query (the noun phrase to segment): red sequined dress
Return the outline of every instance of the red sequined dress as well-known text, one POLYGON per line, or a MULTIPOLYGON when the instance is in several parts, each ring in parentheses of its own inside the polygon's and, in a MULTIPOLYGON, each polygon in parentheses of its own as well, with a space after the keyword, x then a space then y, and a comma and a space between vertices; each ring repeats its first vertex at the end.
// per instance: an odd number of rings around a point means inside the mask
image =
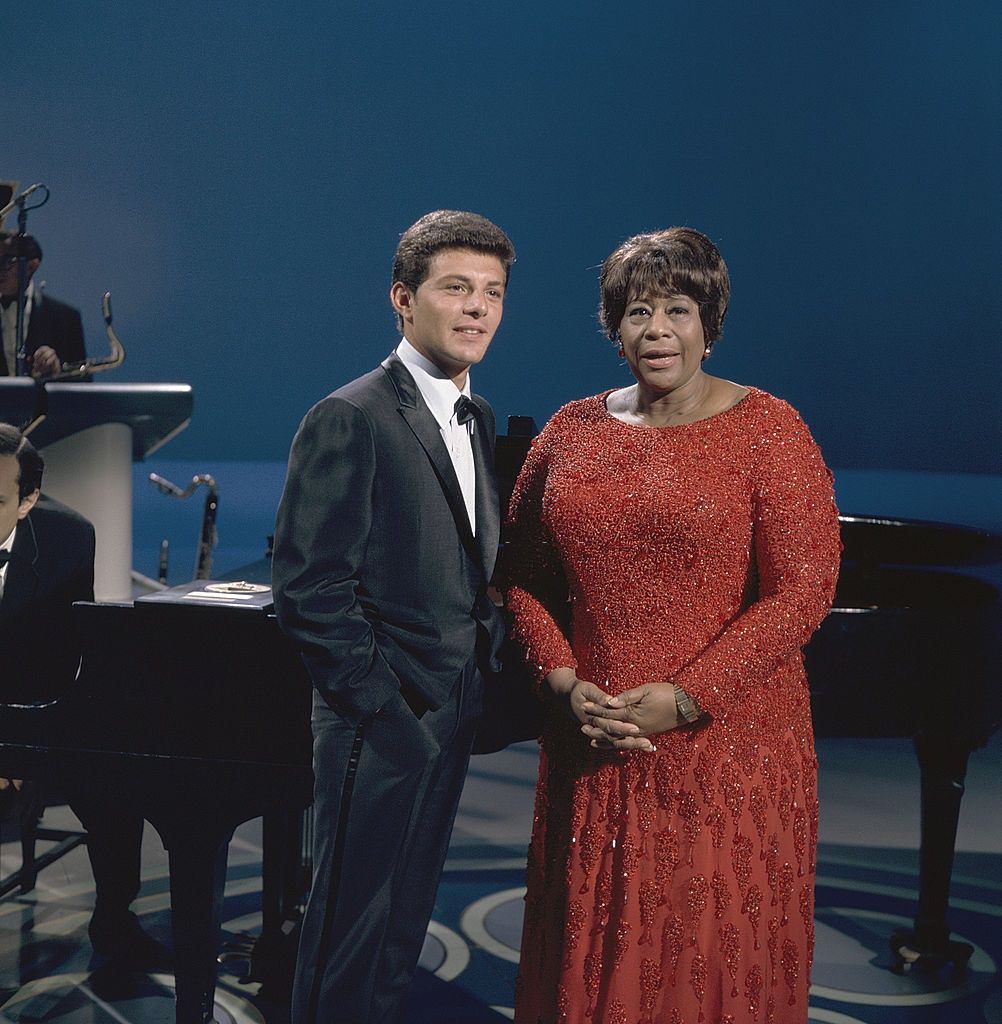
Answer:
POLYGON ((841 549, 830 475, 805 425, 789 405, 753 388, 735 407, 700 422, 661 429, 627 425, 608 414, 602 395, 570 403, 558 412, 534 442, 513 496, 508 602, 520 641, 538 678, 563 665, 614 694, 646 682, 671 680, 697 699, 709 721, 654 737, 656 753, 621 754, 595 751, 563 710, 551 708, 542 740, 515 1017, 520 1024, 792 1024, 806 1021, 813 942, 813 885, 817 828, 816 761, 801 649, 830 607, 841 549))

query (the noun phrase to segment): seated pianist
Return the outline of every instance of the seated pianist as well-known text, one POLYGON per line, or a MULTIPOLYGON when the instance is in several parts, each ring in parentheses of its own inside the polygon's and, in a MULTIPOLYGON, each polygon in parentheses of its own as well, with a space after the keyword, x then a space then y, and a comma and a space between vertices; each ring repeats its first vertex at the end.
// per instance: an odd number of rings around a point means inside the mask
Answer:
MULTIPOLYGON (((0 703, 21 706, 51 701, 76 679, 81 655, 70 620, 72 602, 93 600, 95 537, 91 523, 67 507, 39 496, 45 462, 30 442, 16 427, 0 422, 0 703)), ((88 932, 95 952, 110 962, 137 967, 154 966, 164 961, 164 948, 143 932, 137 918, 128 908, 139 892, 143 818, 116 805, 112 796, 91 790, 84 780, 64 795, 89 834, 87 847, 96 886, 96 901, 88 932)), ((22 788, 18 780, 2 780, 0 797, 22 788)))
MULTIPOLYGON (((34 237, 25 234, 21 242, 26 259, 27 285, 24 318, 28 371, 34 378, 43 379, 58 373, 63 363, 80 363, 86 359, 82 321, 78 310, 44 293, 40 287, 36 288, 33 278, 42 261, 42 249, 34 237)), ((17 267, 18 237, 7 232, 0 232, 0 333, 2 340, 0 351, 0 376, 16 376, 16 332, 18 271, 17 267)))

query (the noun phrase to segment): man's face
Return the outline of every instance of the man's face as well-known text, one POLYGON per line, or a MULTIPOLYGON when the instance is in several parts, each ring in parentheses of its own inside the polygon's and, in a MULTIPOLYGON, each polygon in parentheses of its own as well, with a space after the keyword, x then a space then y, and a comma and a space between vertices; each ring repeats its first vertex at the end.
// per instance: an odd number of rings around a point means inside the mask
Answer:
MULTIPOLYGON (((0 249, 0 296, 7 297, 16 295, 17 289, 17 260, 8 256, 5 249, 0 249)), ((40 264, 38 258, 26 262, 26 285, 40 264)))
POLYGON ((447 249, 437 252, 430 261, 428 276, 414 292, 398 281, 392 286, 390 296, 393 306, 404 322, 404 335, 413 346, 460 386, 464 385, 468 368, 484 357, 502 317, 505 286, 505 272, 501 260, 495 256, 465 249, 447 249))
POLYGON ((18 521, 24 518, 34 506, 39 494, 37 490, 23 499, 19 498, 19 486, 18 482, 20 466, 16 455, 0 455, 0 543, 3 543, 14 529, 18 521))

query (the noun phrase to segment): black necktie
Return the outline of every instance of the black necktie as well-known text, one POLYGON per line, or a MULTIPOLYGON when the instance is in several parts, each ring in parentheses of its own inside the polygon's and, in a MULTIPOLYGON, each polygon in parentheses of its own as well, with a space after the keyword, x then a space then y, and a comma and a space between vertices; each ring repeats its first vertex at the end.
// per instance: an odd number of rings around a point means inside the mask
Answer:
POLYGON ((454 406, 454 411, 459 425, 464 425, 474 419, 477 413, 477 408, 475 403, 465 395, 461 395, 457 400, 454 406))
POLYGON ((10 559, 10 552, 6 550, 0 550, 0 568, 6 565, 10 559))

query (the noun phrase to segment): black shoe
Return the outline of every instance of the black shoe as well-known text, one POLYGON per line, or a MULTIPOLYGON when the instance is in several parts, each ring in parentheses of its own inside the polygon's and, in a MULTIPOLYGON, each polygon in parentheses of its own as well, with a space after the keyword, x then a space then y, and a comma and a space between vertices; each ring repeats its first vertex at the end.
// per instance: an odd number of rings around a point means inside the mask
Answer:
POLYGON ((143 930, 136 915, 128 910, 114 913, 95 912, 87 929, 94 952, 118 965, 139 968, 168 966, 170 959, 169 950, 143 930))

